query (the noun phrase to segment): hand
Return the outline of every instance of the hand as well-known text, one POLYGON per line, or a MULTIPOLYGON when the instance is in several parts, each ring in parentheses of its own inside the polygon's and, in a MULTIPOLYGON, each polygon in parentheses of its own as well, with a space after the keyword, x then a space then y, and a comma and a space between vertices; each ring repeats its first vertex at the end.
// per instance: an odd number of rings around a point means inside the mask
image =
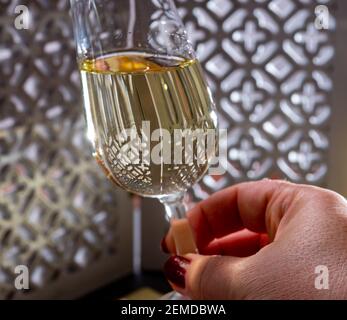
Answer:
MULTIPOLYGON (((243 183, 218 192, 199 204, 188 213, 188 220, 192 228, 200 255, 190 254, 183 257, 172 255, 164 266, 165 273, 173 289, 194 299, 347 299, 347 202, 343 197, 334 192, 312 186, 298 185, 281 181, 264 180, 259 182, 243 183), (329 272, 329 290, 318 290, 315 285, 315 280, 320 275, 315 273, 315 267, 325 265, 329 272)), ((176 250, 170 230, 163 242, 168 251, 174 254, 176 250)))

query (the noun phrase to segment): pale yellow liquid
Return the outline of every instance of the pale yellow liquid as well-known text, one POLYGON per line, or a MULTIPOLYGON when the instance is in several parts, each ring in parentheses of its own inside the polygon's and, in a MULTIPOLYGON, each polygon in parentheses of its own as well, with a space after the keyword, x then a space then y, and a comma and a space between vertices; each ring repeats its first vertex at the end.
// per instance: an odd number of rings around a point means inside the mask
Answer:
MULTIPOLYGON (((145 54, 130 52, 107 55, 94 60, 85 60, 80 64, 84 101, 88 130, 88 135, 95 147, 95 155, 111 180, 119 186, 128 191, 145 196, 155 197, 173 194, 184 191, 198 181, 206 172, 208 168, 208 160, 215 154, 207 154, 205 163, 199 163, 195 160, 189 163, 177 164, 166 164, 142 163, 133 165, 124 161, 117 160, 121 147, 126 142, 119 138, 123 130, 135 127, 141 137, 141 127, 143 121, 150 121, 150 131, 158 129, 165 129, 172 133, 176 129, 198 129, 207 130, 216 128, 216 118, 211 97, 206 85, 199 63, 195 60, 186 61, 178 58, 156 57, 145 54)), ((159 142, 150 142, 151 149, 159 142)))

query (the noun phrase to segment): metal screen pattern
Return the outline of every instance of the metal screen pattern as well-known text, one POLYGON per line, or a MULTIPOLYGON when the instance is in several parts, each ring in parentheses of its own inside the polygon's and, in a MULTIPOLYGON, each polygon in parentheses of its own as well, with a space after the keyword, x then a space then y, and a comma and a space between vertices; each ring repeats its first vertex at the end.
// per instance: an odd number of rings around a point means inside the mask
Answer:
MULTIPOLYGON (((68 274, 78 273, 96 262, 116 253, 119 233, 118 226, 118 209, 120 193, 110 184, 91 158, 91 149, 85 139, 83 113, 80 101, 80 90, 79 75, 76 67, 75 54, 68 1, 1 1, 0 2, 0 298, 11 298, 17 293, 14 287, 15 265, 28 265, 30 272, 30 287, 31 291, 46 287, 68 274), (29 8, 31 17, 30 28, 26 30, 18 30, 14 27, 15 5, 24 4, 29 8)), ((79 284, 87 288, 89 283, 79 284)))
POLYGON ((202 63, 215 97, 222 128, 228 128, 228 162, 227 175, 220 177, 206 176, 201 184, 194 189, 197 198, 205 198, 209 193, 236 182, 267 177, 284 178, 295 182, 325 185, 328 172, 329 128, 329 118, 332 111, 331 105, 332 77, 335 48, 334 47, 335 21, 333 15, 336 9, 334 1, 296 0, 176 0, 180 13, 184 20, 191 41, 197 49, 198 56, 202 63), (323 4, 329 12, 328 30, 316 28, 317 7, 323 4))

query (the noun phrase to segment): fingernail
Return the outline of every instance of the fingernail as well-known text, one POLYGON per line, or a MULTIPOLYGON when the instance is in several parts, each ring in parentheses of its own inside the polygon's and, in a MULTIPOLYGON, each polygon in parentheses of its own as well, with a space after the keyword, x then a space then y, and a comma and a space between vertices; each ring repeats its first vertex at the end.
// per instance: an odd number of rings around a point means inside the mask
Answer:
POLYGON ((175 285, 183 289, 185 288, 185 275, 187 266, 190 264, 190 260, 187 259, 183 257, 177 256, 171 256, 166 262, 164 266, 164 273, 167 279, 175 285))
POLYGON ((166 237, 164 236, 161 241, 161 250, 165 253, 169 254, 170 253, 166 243, 166 237))

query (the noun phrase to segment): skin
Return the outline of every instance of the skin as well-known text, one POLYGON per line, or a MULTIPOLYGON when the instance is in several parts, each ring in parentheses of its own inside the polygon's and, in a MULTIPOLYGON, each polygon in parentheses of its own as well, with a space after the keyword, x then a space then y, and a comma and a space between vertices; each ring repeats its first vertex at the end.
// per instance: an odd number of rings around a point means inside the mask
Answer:
MULTIPOLYGON (((282 181, 263 180, 259 182, 244 183, 228 188, 216 193, 206 200, 200 203, 188 213, 188 219, 193 231, 198 249, 200 254, 185 255, 191 262, 186 268, 184 290, 171 282, 172 288, 194 299, 347 299, 347 201, 340 195, 331 191, 311 186, 298 185, 282 181), (315 288, 315 279, 319 276, 315 272, 315 268, 321 265, 327 266, 329 273, 329 290, 319 290, 315 288)), ((169 251, 175 254, 175 247, 170 230, 165 239, 169 251)))

